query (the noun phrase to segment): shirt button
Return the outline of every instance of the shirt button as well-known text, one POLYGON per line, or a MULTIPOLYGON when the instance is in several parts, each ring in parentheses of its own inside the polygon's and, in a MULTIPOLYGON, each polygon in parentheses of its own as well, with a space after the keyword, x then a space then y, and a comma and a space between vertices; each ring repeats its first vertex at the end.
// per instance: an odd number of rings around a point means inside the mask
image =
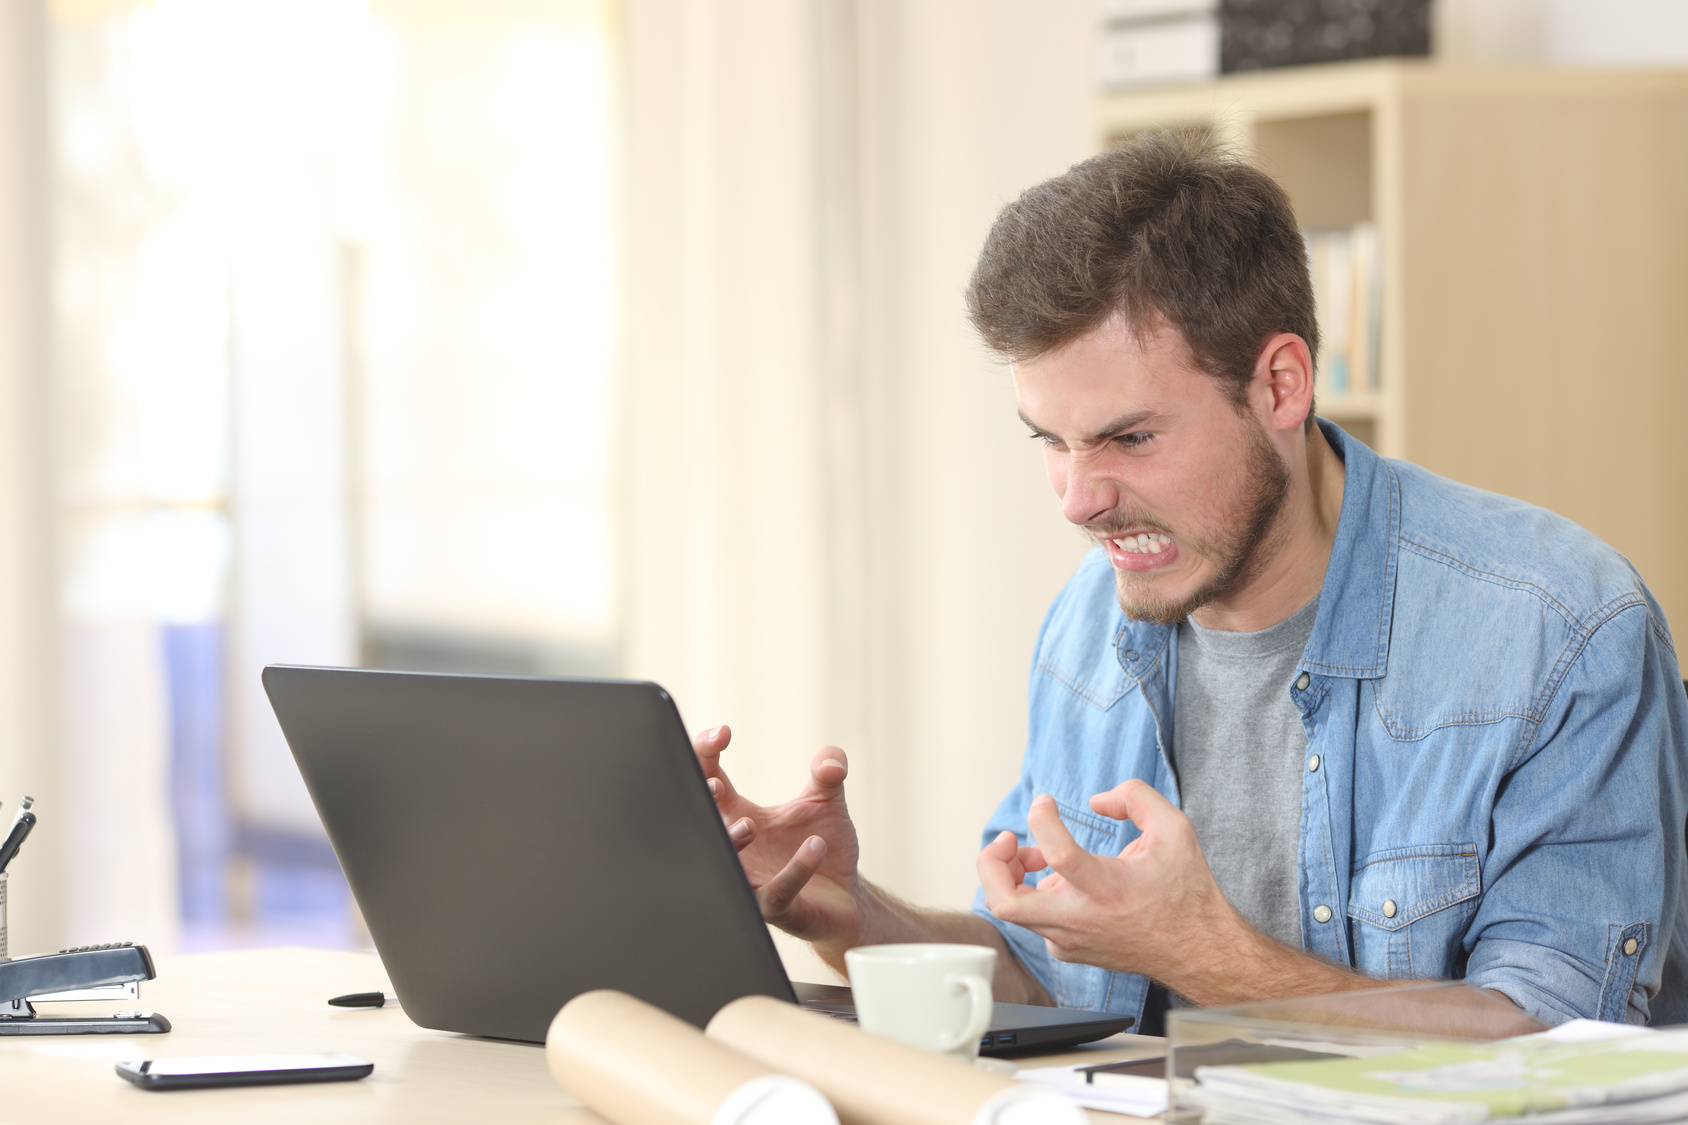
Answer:
POLYGON ((1393 899, 1384 901, 1382 908, 1382 912, 1385 918, 1392 918, 1396 916, 1397 912, 1397 905, 1393 899))
POLYGON ((1626 956, 1633 956, 1638 948, 1638 944, 1635 938, 1630 938, 1623 943, 1623 951, 1626 956))
POLYGON ((1127 649, 1124 653, 1125 659, 1129 662, 1134 662, 1139 659, 1139 654, 1137 650, 1127 649))
POLYGON ((1332 916, 1332 912, 1328 906, 1321 904, 1314 909, 1313 914, 1314 919, 1321 924, 1329 922, 1332 916))
POLYGON ((1299 690, 1305 691, 1310 683, 1310 678, 1307 672, 1303 671, 1299 676, 1295 682, 1295 687, 1299 690))
POLYGON ((1320 756, 1316 754, 1309 757, 1307 764, 1307 768, 1309 772, 1315 772, 1319 769, 1320 763, 1320 756))

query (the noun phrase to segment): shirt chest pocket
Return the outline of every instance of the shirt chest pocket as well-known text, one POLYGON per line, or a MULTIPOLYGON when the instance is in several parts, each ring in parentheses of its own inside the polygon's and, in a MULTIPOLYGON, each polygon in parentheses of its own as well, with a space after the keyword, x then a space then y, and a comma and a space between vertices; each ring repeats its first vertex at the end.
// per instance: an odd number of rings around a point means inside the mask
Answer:
MULTIPOLYGON (((1049 962, 1054 983, 1054 999, 1059 1006, 1079 1009, 1110 1010, 1114 992, 1125 976, 1096 966, 1063 962, 1051 958, 1049 962)), ((1057 808, 1067 829, 1079 846, 1092 854, 1112 856, 1119 854, 1126 841, 1123 837, 1134 834, 1128 826, 1112 821, 1073 803, 1057 800, 1057 808)))
POLYGON ((1480 899, 1481 880, 1476 847, 1470 844, 1442 844, 1400 848, 1374 853, 1362 861, 1351 878, 1348 912, 1356 969, 1370 976, 1391 979, 1449 979, 1463 976, 1464 936, 1480 899))

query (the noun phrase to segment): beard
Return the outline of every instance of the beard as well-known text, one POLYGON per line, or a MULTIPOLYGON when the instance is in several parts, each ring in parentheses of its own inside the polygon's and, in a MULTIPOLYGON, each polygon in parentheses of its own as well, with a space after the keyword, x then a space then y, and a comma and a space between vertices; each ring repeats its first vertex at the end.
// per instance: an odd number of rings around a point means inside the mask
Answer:
MULTIPOLYGON (((1246 586, 1278 548, 1280 536, 1274 535, 1274 526, 1288 492, 1289 478, 1287 467, 1257 421, 1249 417, 1247 445, 1243 452, 1243 481, 1231 519, 1208 538, 1187 537, 1186 543, 1214 566, 1214 575, 1204 584, 1181 599, 1173 599, 1154 593, 1152 582, 1141 579, 1135 572, 1116 570, 1116 597, 1127 618, 1167 626, 1183 622, 1191 613, 1246 586)), ((1092 526, 1085 530, 1097 542, 1113 537, 1129 528, 1146 528, 1172 535, 1172 530, 1149 515, 1123 509, 1108 521, 1112 534, 1104 527, 1092 526)))

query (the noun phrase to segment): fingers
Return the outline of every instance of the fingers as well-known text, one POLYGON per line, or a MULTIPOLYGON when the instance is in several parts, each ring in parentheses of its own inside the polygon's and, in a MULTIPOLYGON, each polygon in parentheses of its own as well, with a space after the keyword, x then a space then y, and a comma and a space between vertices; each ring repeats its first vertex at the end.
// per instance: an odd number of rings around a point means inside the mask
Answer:
POLYGON ((738 799, 738 794, 730 781, 724 773, 717 773, 716 776, 706 778, 706 786, 719 807, 725 809, 738 799))
POLYGON ((716 761, 721 753, 731 741, 731 728, 724 724, 704 730, 696 735, 693 742, 694 751, 702 762, 711 763, 716 761))
POLYGON ((1152 786, 1140 779, 1131 779, 1106 792, 1091 797, 1089 802, 1092 809, 1102 815, 1115 819, 1132 821, 1140 829, 1147 830, 1149 823, 1168 814, 1179 815, 1179 811, 1152 786))
POLYGON ((729 745, 732 733, 730 727, 723 724, 703 731, 696 735, 693 742, 693 748, 706 779, 709 790, 718 805, 724 806, 737 799, 736 791, 720 765, 719 758, 722 751, 729 745))
POLYGON ((743 817, 727 825, 727 831, 730 839, 738 851, 743 851, 755 838, 755 824, 749 817, 743 817))
MULTIPOLYGON (((740 798, 720 764, 720 755, 730 743, 732 732, 728 726, 721 725, 702 731, 694 737, 693 746, 711 793, 718 805, 725 807, 740 798)), ((844 750, 830 746, 821 749, 811 760, 809 782, 803 797, 831 799, 842 794, 842 787, 848 774, 848 760, 844 750)))
POLYGON ((1094 881, 1091 877, 1097 859, 1077 844, 1062 821, 1053 798, 1047 795, 1041 795, 1033 800, 1028 813, 1028 825, 1046 864, 1070 883, 1081 890, 1094 881))
MULTIPOLYGON (((1025 882, 1028 874, 1044 870, 1047 866, 1041 850, 1034 846, 1020 846, 1014 833, 1004 830, 987 845, 976 859, 976 867, 989 904, 992 894, 1010 895, 1034 889, 1025 882)), ((1043 879, 1038 888, 1050 888, 1059 877, 1052 874, 1043 879)))
POLYGON ((1011 832, 1003 831, 982 850, 976 860, 976 869, 987 907, 995 912, 1015 896, 1017 888, 1022 885, 1023 869, 1019 870, 1017 837, 1011 832))
POLYGON ((810 781, 807 795, 829 798, 842 792, 842 787, 848 773, 848 760, 844 751, 838 747, 826 746, 816 753, 810 762, 810 781))
POLYGON ((756 892, 765 918, 772 920, 784 914, 819 867, 826 854, 826 843, 818 836, 811 836, 798 849, 786 866, 756 892))

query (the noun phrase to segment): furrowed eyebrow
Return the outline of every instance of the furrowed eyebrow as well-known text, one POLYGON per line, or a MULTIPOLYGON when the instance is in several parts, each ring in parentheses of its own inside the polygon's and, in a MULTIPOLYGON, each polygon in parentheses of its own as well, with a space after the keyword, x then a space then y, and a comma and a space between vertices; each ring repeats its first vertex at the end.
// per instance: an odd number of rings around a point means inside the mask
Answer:
MULTIPOLYGON (((1140 410, 1117 417, 1106 424, 1094 434, 1082 439, 1081 444, 1088 445, 1108 440, 1124 432, 1135 428, 1156 417, 1156 412, 1151 410, 1140 410)), ((1018 417, 1031 431, 1033 436, 1049 438, 1054 436, 1035 423, 1021 410, 1018 417)))

